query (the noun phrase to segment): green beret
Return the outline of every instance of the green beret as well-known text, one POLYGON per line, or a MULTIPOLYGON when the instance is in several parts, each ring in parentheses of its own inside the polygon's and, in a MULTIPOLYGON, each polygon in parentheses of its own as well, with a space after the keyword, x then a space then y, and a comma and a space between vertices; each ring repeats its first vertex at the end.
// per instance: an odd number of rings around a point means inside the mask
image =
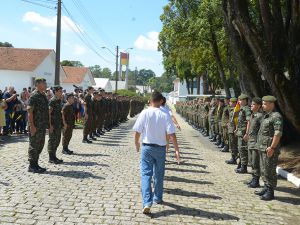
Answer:
POLYGON ((261 105, 262 103, 262 99, 258 97, 254 97, 252 100, 252 102, 256 102, 254 103, 261 105))
POLYGON ((263 101, 268 102, 275 102, 277 100, 274 96, 268 95, 270 96, 264 96, 262 99, 263 101))
POLYGON ((237 98, 233 97, 231 99, 230 97, 230 102, 237 102, 237 98))
POLYGON ((249 99, 247 98, 249 97, 245 94, 241 94, 238 98, 241 100, 249 99))
POLYGON ((45 79, 41 77, 37 77, 39 78, 35 78, 35 84, 37 84, 42 82, 46 82, 46 79, 45 79))
POLYGON ((54 91, 62 90, 64 88, 60 87, 62 86, 56 85, 52 87, 54 91))

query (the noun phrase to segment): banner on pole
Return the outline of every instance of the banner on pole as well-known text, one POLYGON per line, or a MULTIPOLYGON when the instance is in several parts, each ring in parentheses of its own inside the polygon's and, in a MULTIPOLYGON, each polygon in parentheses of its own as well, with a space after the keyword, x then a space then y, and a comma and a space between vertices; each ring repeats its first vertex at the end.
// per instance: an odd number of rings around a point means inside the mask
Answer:
POLYGON ((121 65, 128 65, 129 63, 129 54, 127 53, 122 53, 121 51, 121 65))

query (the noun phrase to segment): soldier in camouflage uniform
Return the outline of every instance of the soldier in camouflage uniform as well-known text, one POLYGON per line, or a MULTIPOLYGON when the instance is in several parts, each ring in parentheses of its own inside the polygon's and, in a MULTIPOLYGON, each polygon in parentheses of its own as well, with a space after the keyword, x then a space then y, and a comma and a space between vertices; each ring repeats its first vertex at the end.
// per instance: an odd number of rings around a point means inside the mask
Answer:
POLYGON ((63 149, 62 153, 65 154, 69 154, 67 155, 73 154, 73 151, 70 150, 68 146, 69 146, 69 143, 72 137, 73 130, 75 125, 75 114, 73 106, 74 100, 74 95, 71 93, 66 95, 67 101, 64 105, 62 109, 63 130, 63 136, 62 143, 63 149))
POLYGON ((250 109, 248 105, 248 96, 242 93, 239 97, 239 101, 241 106, 241 108, 238 115, 238 122, 236 130, 236 134, 238 139, 238 148, 240 159, 239 165, 238 166, 235 171, 237 172, 235 173, 247 173, 248 159, 248 154, 247 143, 244 139, 244 135, 246 134, 247 124, 250 118, 251 113, 250 109))
MULTIPOLYGON (((221 120, 222 137, 224 146, 223 147, 221 150, 223 152, 227 152, 229 151, 228 134, 228 124, 230 119, 229 114, 230 116, 230 105, 229 107, 230 98, 228 97, 227 96, 224 100, 224 105, 225 105, 222 113, 221 120)), ((220 148, 223 146, 219 146, 220 148)))
POLYGON ((263 115, 260 111, 261 109, 262 102, 261 98, 256 97, 252 99, 251 109, 252 113, 249 120, 246 133, 243 140, 247 141, 248 145, 248 155, 249 161, 252 167, 252 180, 248 183, 248 187, 255 188, 259 187, 260 168, 259 161, 259 152, 257 148, 257 137, 263 115))
POLYGON ((84 117, 85 123, 84 121, 83 138, 83 143, 92 143, 92 141, 88 139, 88 134, 92 139, 92 128, 93 122, 92 103, 92 97, 93 89, 92 87, 88 87, 86 97, 85 95, 84 102, 84 117))
POLYGON ((235 98, 231 98, 230 101, 230 110, 229 117, 228 130, 229 146, 229 150, 231 153, 231 158, 232 159, 224 161, 228 164, 237 164, 238 151, 237 144, 237 138, 235 134, 235 131, 236 127, 234 121, 234 109, 236 105, 237 101, 237 99, 235 98))
POLYGON ((209 136, 210 131, 209 128, 209 119, 210 103, 210 98, 206 98, 204 99, 203 114, 203 122, 204 130, 203 134, 205 137, 209 136))
POLYGON ((100 99, 98 90, 93 92, 92 103, 92 113, 93 117, 92 132, 92 138, 93 136, 95 141, 96 140, 95 136, 98 137, 100 137, 100 134, 97 133, 97 128, 99 124, 100 116, 101 118, 99 103, 100 103, 99 101, 100 99))
POLYGON ((224 100, 223 98, 219 98, 218 103, 217 112, 215 117, 216 121, 216 126, 215 124, 217 131, 217 138, 216 138, 217 140, 215 144, 216 145, 219 147, 219 145, 222 149, 224 146, 222 136, 222 131, 221 120, 223 112, 224 106, 224 100))
POLYGON ((48 115, 49 117, 48 108, 48 102, 47 98, 45 94, 46 86, 46 80, 42 78, 37 78, 35 81, 36 90, 32 93, 29 99, 27 110, 28 110, 29 136, 29 140, 28 159, 30 164, 28 170, 28 172, 38 173, 42 173, 46 171, 46 169, 39 166, 38 162, 40 153, 42 152, 45 142, 46 129, 48 128, 48 121, 49 123, 48 115))
POLYGON ((265 96, 261 99, 263 100, 263 105, 264 115, 260 127, 258 134, 257 143, 258 148, 260 155, 260 166, 262 178, 264 182, 264 188, 260 191, 255 192, 256 194, 261 196, 261 199, 266 201, 274 199, 274 189, 277 185, 277 179, 276 168, 278 163, 278 159, 280 152, 279 147, 283 129, 283 121, 282 117, 280 113, 275 111, 275 104, 276 98, 273 96, 265 96))
POLYGON ((49 163, 58 164, 60 164, 64 161, 59 159, 56 156, 57 149, 59 145, 61 140, 62 120, 61 112, 62 110, 62 87, 60 86, 57 86, 53 87, 54 96, 50 99, 49 104, 49 134, 48 147, 49 159, 49 163))
POLYGON ((217 102, 216 98, 212 98, 210 105, 210 109, 208 117, 209 119, 209 124, 210 138, 209 138, 211 142, 215 142, 216 140, 216 136, 217 136, 215 127, 217 126, 215 126, 216 120, 215 122, 215 117, 217 110, 217 102))

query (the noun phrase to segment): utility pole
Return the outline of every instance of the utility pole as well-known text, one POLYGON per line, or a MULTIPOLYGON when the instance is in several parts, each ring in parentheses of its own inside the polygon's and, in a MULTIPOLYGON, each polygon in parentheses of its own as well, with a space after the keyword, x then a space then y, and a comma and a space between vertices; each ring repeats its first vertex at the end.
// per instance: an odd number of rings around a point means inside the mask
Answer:
POLYGON ((58 0, 57 5, 57 22, 56 39, 56 53, 55 70, 55 78, 54 83, 55 85, 59 85, 60 83, 60 54, 61 30, 61 4, 62 4, 61 0, 58 0))
POLYGON ((119 46, 117 46, 116 49, 116 66, 115 81, 115 90, 116 94, 117 92, 118 88, 117 90, 118 80, 118 65, 119 51, 119 46))

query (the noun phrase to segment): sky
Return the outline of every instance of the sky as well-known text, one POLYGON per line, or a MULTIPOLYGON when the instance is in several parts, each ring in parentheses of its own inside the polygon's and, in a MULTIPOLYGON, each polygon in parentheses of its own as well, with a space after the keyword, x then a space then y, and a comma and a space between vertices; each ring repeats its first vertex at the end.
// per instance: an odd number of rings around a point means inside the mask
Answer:
MULTIPOLYGON (((130 69, 152 69, 158 77, 163 73, 162 56, 157 50, 158 36, 162 26, 161 22, 159 18, 163 11, 163 6, 167 4, 168 0, 63 0, 62 21, 61 50, 61 60, 77 60, 82 62, 86 66, 99 65, 102 67, 108 67, 115 72, 115 56, 106 49, 101 47, 108 47, 114 54, 117 44, 123 52, 129 48, 134 48, 130 51, 130 69)), ((56 17, 55 0, 11 0, 1 4, 0 23, 0 42, 11 42, 15 48, 49 48, 55 50, 56 42, 56 17), (31 3, 41 4, 36 5, 31 3)))

